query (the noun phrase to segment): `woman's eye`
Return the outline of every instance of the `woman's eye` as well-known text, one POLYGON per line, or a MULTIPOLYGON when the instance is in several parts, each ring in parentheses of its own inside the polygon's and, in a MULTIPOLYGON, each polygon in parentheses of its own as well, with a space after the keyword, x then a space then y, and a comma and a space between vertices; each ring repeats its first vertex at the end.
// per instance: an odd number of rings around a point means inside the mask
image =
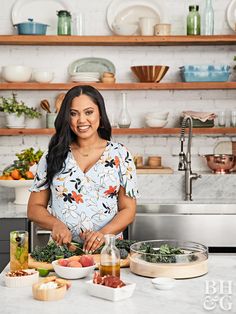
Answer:
POLYGON ((86 111, 85 113, 86 115, 90 115, 93 114, 93 111, 86 111))
POLYGON ((72 111, 71 110, 70 114, 72 117, 77 115, 76 114, 76 113, 72 111))

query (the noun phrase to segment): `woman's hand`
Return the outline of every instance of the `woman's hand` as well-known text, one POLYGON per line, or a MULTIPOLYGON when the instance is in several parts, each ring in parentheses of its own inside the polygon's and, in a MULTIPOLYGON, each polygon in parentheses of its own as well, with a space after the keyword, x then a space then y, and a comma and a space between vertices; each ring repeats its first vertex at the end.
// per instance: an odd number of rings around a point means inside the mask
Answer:
POLYGON ((72 236, 71 232, 63 222, 59 221, 53 224, 52 233, 52 237, 55 242, 59 245, 61 245, 71 243, 72 237, 72 236))
POLYGON ((87 253, 88 252, 92 252, 99 248, 104 242, 104 235, 102 232, 98 231, 93 231, 87 230, 85 231, 80 233, 80 238, 85 241, 84 242, 83 250, 87 253))

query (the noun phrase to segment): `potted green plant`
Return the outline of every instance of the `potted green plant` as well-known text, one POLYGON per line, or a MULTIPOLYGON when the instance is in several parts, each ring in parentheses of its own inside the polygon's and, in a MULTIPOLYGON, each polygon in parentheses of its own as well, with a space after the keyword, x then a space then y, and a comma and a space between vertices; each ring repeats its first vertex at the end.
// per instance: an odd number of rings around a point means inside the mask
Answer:
POLYGON ((0 99, 0 110, 4 112, 5 113, 6 121, 6 126, 10 128, 24 128, 25 126, 25 117, 30 118, 28 119, 40 118, 41 114, 37 109, 28 107, 23 101, 18 101, 15 93, 12 93, 12 97, 4 98, 6 97, 1 96, 0 99))
POLYGON ((42 115, 36 108, 30 107, 26 107, 25 111, 26 123, 26 127, 31 128, 40 128, 41 125, 39 124, 41 123, 40 119, 42 115))

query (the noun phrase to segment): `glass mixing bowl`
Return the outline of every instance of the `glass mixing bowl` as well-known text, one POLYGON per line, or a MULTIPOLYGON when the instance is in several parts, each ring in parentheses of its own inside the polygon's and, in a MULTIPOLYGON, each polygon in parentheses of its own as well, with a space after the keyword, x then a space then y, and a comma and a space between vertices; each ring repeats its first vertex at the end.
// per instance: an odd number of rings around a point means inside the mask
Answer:
POLYGON ((146 262, 151 263, 166 263, 171 264, 186 263, 190 263, 198 261, 203 261, 208 259, 208 248, 201 244, 193 242, 186 241, 168 240, 152 240, 150 241, 143 241, 132 244, 130 248, 130 253, 132 258, 139 259, 146 262))

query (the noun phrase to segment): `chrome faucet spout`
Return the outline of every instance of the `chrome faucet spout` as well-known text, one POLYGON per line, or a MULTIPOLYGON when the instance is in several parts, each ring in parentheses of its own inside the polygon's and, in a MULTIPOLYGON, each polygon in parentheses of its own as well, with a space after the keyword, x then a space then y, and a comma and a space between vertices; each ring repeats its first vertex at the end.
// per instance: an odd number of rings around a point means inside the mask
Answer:
POLYGON ((179 156, 179 163, 178 170, 183 171, 185 171, 185 200, 188 201, 192 201, 192 180, 195 180, 201 177, 201 176, 196 173, 192 173, 191 164, 191 155, 192 135, 192 128, 193 124, 192 119, 190 116, 185 116, 182 122, 180 138, 181 144, 181 150, 179 156), (188 137, 187 150, 186 154, 184 153, 183 144, 185 140, 185 132, 187 126, 189 128, 188 137))

